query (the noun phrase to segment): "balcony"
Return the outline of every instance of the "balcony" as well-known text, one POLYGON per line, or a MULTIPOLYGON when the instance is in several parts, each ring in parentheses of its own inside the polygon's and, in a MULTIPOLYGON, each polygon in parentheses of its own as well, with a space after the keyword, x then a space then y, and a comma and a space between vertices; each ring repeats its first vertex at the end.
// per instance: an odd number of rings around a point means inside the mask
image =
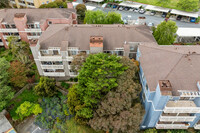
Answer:
POLYGON ((73 60, 73 56, 68 56, 66 57, 67 61, 72 61, 73 60))
POLYGON ((194 127, 194 129, 200 129, 200 124, 196 124, 194 127))
POLYGON ((35 8, 35 6, 31 5, 27 5, 28 8, 35 8))
POLYGON ((68 65, 68 69, 72 69, 72 65, 68 65))
POLYGON ((19 31, 15 28, 6 28, 4 29, 0 29, 0 32, 4 32, 2 33, 6 32, 10 32, 15 33, 19 31))
POLYGON ((44 69, 64 69, 64 66, 62 65, 41 65, 41 68, 44 69))
POLYGON ((48 55, 50 56, 46 55, 48 56, 39 56, 39 60, 42 61, 62 61, 62 56, 57 55, 59 56, 52 56, 48 55))
MULTIPOLYGON (((12 37, 8 35, 3 35, 3 37, 5 40, 9 37, 12 37)), ((21 39, 19 35, 12 35, 18 37, 20 39, 21 39)))
POLYGON ((38 28, 27 29, 26 27, 25 32, 42 32, 42 30, 40 28, 36 29, 38 28))
POLYGON ((200 113, 200 107, 197 107, 195 103, 192 101, 169 101, 165 107, 164 109, 164 113, 200 113))
POLYGON ((0 42, 0 46, 4 46, 3 42, 0 42))
POLYGON ((190 124, 156 124, 156 129, 188 129, 189 125, 190 124))
POLYGON ((27 37, 29 40, 32 39, 39 39, 40 36, 27 36, 27 37))
POLYGON ((57 77, 64 77, 65 76, 65 72, 43 72, 44 76, 57 77))
POLYGON ((74 72, 69 72, 69 74, 71 77, 75 77, 79 75, 78 74, 74 72))
POLYGON ((196 117, 197 116, 161 116, 160 119, 160 121, 173 122, 171 121, 180 122, 189 122, 193 121, 196 117))
POLYGON ((34 0, 25 0, 27 1, 25 2, 34 3, 34 0))
POLYGON ((21 6, 27 7, 26 6, 26 4, 22 3, 17 3, 21 6))

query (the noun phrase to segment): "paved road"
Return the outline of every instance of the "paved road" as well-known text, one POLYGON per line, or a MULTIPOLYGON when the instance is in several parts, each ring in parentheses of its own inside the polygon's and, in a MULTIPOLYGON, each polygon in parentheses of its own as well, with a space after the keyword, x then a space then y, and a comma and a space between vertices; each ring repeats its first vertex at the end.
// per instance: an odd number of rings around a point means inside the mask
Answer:
MULTIPOLYGON (((141 14, 133 12, 127 11, 120 11, 109 8, 102 8, 101 6, 94 3, 86 3, 86 5, 88 5, 96 7, 94 10, 102 10, 106 12, 113 11, 120 13, 122 15, 122 19, 123 18, 129 15, 131 16, 131 19, 136 20, 138 19, 138 17, 142 16, 146 17, 146 21, 147 23, 152 22, 156 25, 159 24, 161 24, 159 23, 165 19, 159 16, 152 16, 145 14, 141 14)), ((196 28, 200 28, 200 24, 196 24, 188 22, 184 22, 175 20, 172 21, 175 21, 178 27, 185 27, 196 28)), ((81 0, 76 1, 81 3, 82 0, 81 0)))

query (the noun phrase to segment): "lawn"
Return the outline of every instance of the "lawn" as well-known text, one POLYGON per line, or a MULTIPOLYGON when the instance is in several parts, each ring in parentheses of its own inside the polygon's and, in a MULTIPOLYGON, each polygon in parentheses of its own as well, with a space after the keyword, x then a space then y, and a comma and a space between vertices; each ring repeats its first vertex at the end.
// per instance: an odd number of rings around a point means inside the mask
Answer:
MULTIPOLYGON (((179 0, 171 0, 171 2, 165 5, 163 5, 163 7, 168 8, 176 9, 180 10, 181 9, 177 7, 177 4, 179 0)), ((142 3, 147 4, 159 6, 162 6, 156 2, 159 0, 131 0, 133 1, 142 3)))
POLYGON ((98 132, 87 126, 80 125, 76 123, 75 122, 73 118, 71 118, 71 119, 67 121, 68 132, 71 133, 103 133, 105 132, 101 131, 98 132))
POLYGON ((32 89, 28 90, 27 89, 25 90, 17 97, 16 98, 9 102, 8 106, 8 110, 13 120, 16 120, 20 118, 18 116, 15 112, 16 110, 20 105, 21 104, 26 101, 33 102, 33 103, 37 103, 39 98, 40 98, 40 97, 36 95, 32 89))

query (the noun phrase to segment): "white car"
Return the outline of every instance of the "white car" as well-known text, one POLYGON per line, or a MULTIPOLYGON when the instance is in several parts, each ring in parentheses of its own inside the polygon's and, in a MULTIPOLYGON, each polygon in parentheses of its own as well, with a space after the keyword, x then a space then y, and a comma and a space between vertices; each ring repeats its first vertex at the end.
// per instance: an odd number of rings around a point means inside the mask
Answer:
POLYGON ((123 7, 119 7, 119 9, 117 10, 122 11, 123 9, 123 7))
POLYGON ((134 11, 134 8, 130 8, 129 11, 134 11))
POLYGON ((139 9, 136 8, 134 11, 135 12, 139 12, 139 9))

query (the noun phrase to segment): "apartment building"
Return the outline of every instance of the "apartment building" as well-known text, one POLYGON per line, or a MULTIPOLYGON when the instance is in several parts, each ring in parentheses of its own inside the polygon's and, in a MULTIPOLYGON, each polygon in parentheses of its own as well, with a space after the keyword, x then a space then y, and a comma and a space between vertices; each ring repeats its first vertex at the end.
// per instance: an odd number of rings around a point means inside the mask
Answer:
POLYGON ((10 5, 14 7, 21 8, 38 8, 43 4, 47 4, 51 2, 54 2, 56 0, 10 0, 10 5))
POLYGON ((4 9, 0 10, 0 46, 3 46, 8 47, 8 43, 7 38, 10 36, 16 36, 20 39, 24 41, 28 42, 33 39, 38 39, 43 32, 52 24, 76 24, 77 22, 76 18, 77 18, 75 9, 66 9, 52 8, 50 9, 4 9))
POLYGON ((144 43, 139 45, 137 53, 137 59, 140 63, 140 78, 142 86, 141 98, 146 112, 142 123, 141 124, 142 129, 150 128, 165 129, 188 129, 189 127, 193 127, 196 129, 200 129, 200 71, 200 46, 177 46, 173 45, 169 46, 161 46, 156 43, 144 43))
POLYGON ((47 30, 43 33, 37 42, 31 42, 30 46, 40 75, 42 76, 46 76, 64 79, 77 76, 78 74, 71 70, 71 65, 70 65, 72 61, 74 56, 80 53, 90 54, 91 53, 98 53, 102 52, 106 53, 115 54, 119 56, 126 56, 131 58, 135 58, 137 51, 137 46, 142 42, 155 42, 155 41, 148 27, 143 25, 134 26, 122 25, 75 25, 57 24, 49 26, 47 30))

